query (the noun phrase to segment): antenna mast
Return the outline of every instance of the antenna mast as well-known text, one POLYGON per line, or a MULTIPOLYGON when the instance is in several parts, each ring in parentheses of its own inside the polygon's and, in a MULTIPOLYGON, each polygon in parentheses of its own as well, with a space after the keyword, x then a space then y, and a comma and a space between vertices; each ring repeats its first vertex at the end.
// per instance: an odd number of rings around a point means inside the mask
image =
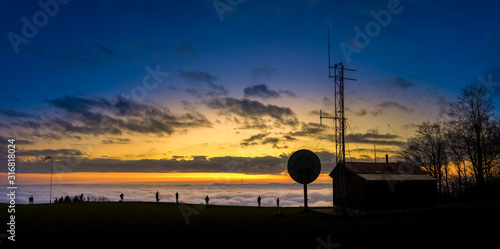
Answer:
POLYGON ((356 81, 356 79, 348 78, 344 77, 344 70, 353 71, 357 70, 345 68, 342 62, 335 64, 332 68, 330 58, 330 50, 329 27, 328 28, 328 64, 329 78, 334 79, 335 105, 335 117, 325 117, 321 115, 321 109, 320 112, 320 119, 327 118, 334 119, 335 121, 336 161, 336 167, 339 167, 338 172, 335 176, 333 189, 334 195, 334 206, 337 207, 337 214, 345 215, 346 211, 345 200, 345 131, 346 124, 345 126, 344 95, 344 80, 351 80, 356 81), (339 196, 337 202, 335 196, 335 195, 339 196), (332 70, 333 68, 333 76, 332 74, 332 70))

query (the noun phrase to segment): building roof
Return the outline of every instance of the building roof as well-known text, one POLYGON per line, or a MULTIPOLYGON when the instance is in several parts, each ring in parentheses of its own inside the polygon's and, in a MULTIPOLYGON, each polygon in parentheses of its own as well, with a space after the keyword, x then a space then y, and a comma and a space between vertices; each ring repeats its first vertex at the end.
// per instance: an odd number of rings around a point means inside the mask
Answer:
MULTIPOLYGON (((346 162, 346 170, 354 174, 359 175, 374 175, 378 174, 383 175, 398 174, 398 175, 402 174, 409 175, 425 175, 426 173, 418 167, 415 166, 409 163, 378 163, 356 162, 346 162)), ((336 166, 329 176, 333 176, 336 166)), ((370 177, 374 178, 375 176, 370 177)))
POLYGON ((419 180, 419 181, 436 180, 432 177, 424 174, 359 174, 357 175, 364 179, 370 181, 403 181, 410 180, 414 181, 419 180))

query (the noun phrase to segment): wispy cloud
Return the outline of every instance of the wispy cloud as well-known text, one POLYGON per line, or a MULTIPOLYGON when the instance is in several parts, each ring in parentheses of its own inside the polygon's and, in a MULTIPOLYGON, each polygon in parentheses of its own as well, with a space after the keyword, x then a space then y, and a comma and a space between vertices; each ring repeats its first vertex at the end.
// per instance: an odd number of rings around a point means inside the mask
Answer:
POLYGON ((257 85, 249 86, 244 89, 244 96, 247 97, 255 97, 265 99, 273 98, 277 98, 281 97, 279 93, 277 91, 271 90, 268 88, 266 84, 259 84, 257 85))
POLYGON ((189 87, 185 88, 185 91, 194 96, 200 98, 209 97, 226 96, 228 93, 227 89, 223 86, 216 83, 217 77, 209 73, 201 71, 190 71, 178 70, 179 74, 187 83, 195 85, 193 87, 189 87))
POLYGON ((379 134, 377 130, 373 130, 366 133, 351 133, 347 134, 345 138, 347 142, 352 143, 357 143, 364 144, 362 143, 371 144, 381 145, 396 146, 400 146, 406 144, 406 142, 402 141, 400 136, 391 134, 379 134))
POLYGON ((45 59, 49 60, 53 66, 64 66, 77 64, 78 65, 85 65, 96 66, 104 64, 108 59, 115 59, 124 60, 127 58, 115 49, 113 49, 96 41, 88 40, 79 47, 81 48, 68 48, 59 51, 49 50, 38 46, 32 43, 28 44, 26 51, 45 59))
POLYGON ((289 136, 277 137, 270 136, 270 133, 258 133, 260 134, 253 135, 249 138, 248 139, 244 139, 242 143, 239 144, 243 147, 257 145, 259 144, 264 145, 268 144, 272 145, 272 148, 276 148, 280 149, 287 148, 289 147, 285 144, 287 141, 291 141, 296 140, 296 139, 289 136), (281 144, 283 145, 278 145, 281 144))
POLYGON ((172 54, 178 57, 183 58, 190 57, 192 58, 197 56, 198 54, 197 48, 196 48, 194 44, 188 41, 181 41, 177 46, 172 52, 172 54))
POLYGON ((0 115, 2 115, 11 118, 34 118, 38 119, 40 118, 38 115, 17 111, 13 109, 0 109, 0 115))
POLYGON ((377 110, 371 113, 375 116, 381 113, 385 110, 391 109, 395 109, 401 112, 407 113, 411 113, 412 111, 412 110, 405 106, 393 101, 385 101, 376 105, 377 109, 377 110))
POLYGON ((279 70, 276 68, 266 65, 262 65, 252 69, 251 74, 251 76, 254 82, 257 83, 267 80, 270 80, 279 74, 279 70))
POLYGON ((386 82, 389 86, 398 88, 403 89, 408 89, 415 86, 415 83, 405 78, 401 77, 392 77, 388 79, 387 78, 386 82))

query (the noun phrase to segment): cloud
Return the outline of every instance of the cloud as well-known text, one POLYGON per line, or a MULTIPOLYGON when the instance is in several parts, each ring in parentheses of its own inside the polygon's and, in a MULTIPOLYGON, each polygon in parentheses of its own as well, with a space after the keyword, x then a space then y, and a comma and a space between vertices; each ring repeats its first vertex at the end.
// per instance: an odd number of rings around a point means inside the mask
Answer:
POLYGON ((58 108, 70 113, 78 113, 76 114, 88 113, 92 107, 107 107, 112 106, 110 102, 106 100, 98 98, 87 98, 75 97, 64 95, 64 97, 51 100, 45 100, 51 105, 58 108))
POLYGON ((272 137, 266 137, 262 142, 263 145, 268 144, 272 144, 272 147, 275 148, 279 149, 288 148, 288 146, 278 146, 278 144, 281 140, 280 138, 272 137))
POLYGON ((130 139, 126 138, 108 138, 110 139, 106 139, 101 142, 104 144, 128 144, 132 141, 130 139))
POLYGON ((244 147, 258 144, 257 141, 259 141, 265 138, 268 134, 269 133, 264 133, 260 134, 253 135, 249 138, 248 139, 244 139, 242 143, 239 144, 244 147))
POLYGON ((296 116, 290 107, 282 107, 270 104, 266 105, 258 101, 246 99, 238 99, 230 97, 225 98, 216 98, 206 101, 205 103, 208 108, 218 110, 219 114, 224 115, 236 115, 242 118, 251 120, 251 124, 255 125, 267 123, 262 119, 265 117, 271 118, 274 122, 275 127, 284 125, 289 126, 294 126, 298 124, 298 121, 296 116))
POLYGON ((48 50, 31 43, 26 46, 26 51, 34 54, 42 58, 47 59, 57 68, 68 65, 81 64, 93 66, 101 65, 109 59, 117 59, 124 60, 124 57, 118 52, 96 41, 89 40, 77 48, 72 48, 60 51, 54 51, 48 50))
POLYGON ((242 143, 239 144, 243 147, 244 147, 256 145, 260 144, 262 145, 271 144, 273 148, 276 148, 280 149, 284 148, 288 148, 288 146, 287 145, 281 146, 278 145, 278 143, 288 141, 290 141, 297 140, 289 136, 283 137, 285 139, 283 139, 276 137, 271 137, 270 138, 269 133, 258 133, 260 134, 253 135, 249 138, 248 139, 244 139, 242 143))
POLYGON ((217 77, 209 73, 200 71, 187 71, 179 70, 179 74, 187 83, 194 84, 197 88, 191 87, 186 88, 185 91, 194 96, 200 98, 208 96, 211 97, 224 96, 228 94, 227 90, 224 86, 216 84, 217 77), (208 89, 203 89, 202 86, 208 87, 208 89))
POLYGON ((120 55, 115 51, 95 41, 89 41, 89 43, 96 47, 99 51, 103 52, 106 56, 119 59, 122 59, 120 55))
POLYGON ((253 80, 255 83, 260 82, 262 82, 262 80, 269 80, 273 78, 275 76, 279 74, 279 70, 270 66, 266 65, 262 65, 258 67, 252 69, 251 74, 251 76, 253 80))
POLYGON ((375 116, 381 113, 382 113, 383 110, 392 109, 390 108, 395 109, 402 112, 408 113, 408 114, 412 112, 412 110, 411 110, 405 106, 393 101, 385 101, 375 106, 378 108, 377 111, 371 113, 375 116))
POLYGON ((353 113, 357 116, 365 116, 368 112, 367 110, 362 108, 362 110, 361 108, 359 112, 357 112, 353 113))
POLYGON ((0 109, 0 114, 9 118, 34 118, 39 119, 39 117, 38 115, 30 114, 22 112, 17 111, 13 109, 0 109))
POLYGON ((280 98, 282 93, 283 94, 292 98, 296 97, 296 94, 290 91, 286 90, 281 90, 281 89, 277 91, 269 89, 267 85, 265 84, 259 84, 257 85, 249 86, 244 89, 244 96, 247 97, 254 97, 264 99, 276 98, 280 98))
POLYGON ((140 103, 120 95, 111 100, 100 98, 65 96, 57 99, 47 100, 50 105, 63 112, 61 114, 49 116, 42 121, 42 126, 51 130, 66 132, 88 134, 106 134, 119 135, 125 132, 162 135, 167 134, 169 135, 180 129, 184 129, 202 127, 211 127, 211 123, 205 116, 194 110, 191 110, 183 114, 174 114, 166 107, 152 103, 140 103))
POLYGON ((175 56, 182 58, 191 57, 196 57, 198 54, 198 52, 195 46, 191 42, 187 41, 181 41, 177 46, 172 52, 175 56))
POLYGON ((401 77, 392 77, 386 80, 386 84, 392 87, 403 89, 408 89, 415 86, 415 83, 405 78, 401 77))
POLYGON ((280 88, 279 93, 287 95, 289 97, 295 98, 297 95, 293 92, 286 90, 281 90, 280 88))
POLYGON ((353 143, 351 142, 358 143, 363 143, 370 144, 396 146, 400 146, 406 144, 405 142, 398 140, 402 138, 401 137, 397 135, 387 134, 379 134, 377 130, 373 131, 370 131, 366 133, 350 133, 345 136, 346 142, 353 143))
POLYGON ((328 107, 333 106, 335 106, 335 104, 334 100, 332 100, 325 96, 322 101, 324 106, 328 107))
POLYGON ((183 78, 188 82, 193 83, 203 83, 208 85, 212 88, 215 89, 221 88, 213 83, 217 80, 217 77, 208 73, 200 71, 187 71, 179 70, 179 75, 183 78))
MULTIPOLYGON (((27 145, 34 144, 34 142, 29 140, 19 139, 15 138, 15 144, 18 145, 27 145)), ((0 135, 0 140, 3 141, 7 141, 8 139, 12 139, 12 137, 5 137, 0 135)))
MULTIPOLYGON (((21 150, 17 151, 17 156, 22 159, 27 161, 22 162, 25 164, 32 165, 34 167, 39 166, 40 162, 46 158, 47 156, 51 156, 57 159, 64 159, 65 163, 75 159, 75 158, 79 158, 87 154, 81 149, 75 148, 77 149, 55 149, 33 150, 21 150), (34 162, 30 162, 33 158, 34 162)), ((46 173, 45 169, 41 169, 41 171, 34 171, 37 173, 46 173)))
POLYGON ((281 97, 279 93, 276 91, 268 89, 267 85, 263 84, 258 84, 260 85, 255 85, 247 87, 244 90, 244 96, 247 97, 256 97, 264 99, 273 98, 277 98, 281 97))
MULTIPOLYGON (((53 186, 52 191, 52 198, 59 197, 67 195, 71 197, 77 195, 84 194, 84 198, 91 196, 103 196, 107 198, 112 202, 120 201, 119 194, 124 193, 124 201, 132 201, 153 202, 157 190, 160 195, 160 202, 175 202, 175 192, 179 193, 179 202, 185 204, 204 204, 206 195, 210 196, 210 204, 221 205, 257 206, 257 197, 261 195, 261 203, 263 207, 276 207, 276 198, 280 198, 280 205, 287 207, 298 207, 303 205, 303 190, 297 187, 293 188, 294 183, 242 184, 224 184, 225 180, 220 181, 214 180, 213 182, 205 184, 196 184, 168 185, 158 184, 154 185, 148 184, 133 184, 129 185, 125 184, 84 184, 86 186, 70 184, 58 184, 53 186)), ((308 202, 309 206, 332 206, 332 189, 331 184, 314 183, 308 186, 308 202)), ((16 203, 23 204, 28 204, 28 196, 34 196, 35 203, 48 203, 49 199, 49 185, 25 185, 16 194, 16 203)), ((9 203, 9 197, 5 195, 0 195, 0 203, 9 203)))
POLYGON ((294 131, 292 131, 287 135, 292 136, 303 136, 314 137, 322 135, 325 129, 325 127, 320 125, 319 123, 315 123, 309 122, 311 123, 302 123, 299 129, 294 131))
MULTIPOLYGON (((54 162, 54 167, 57 168, 59 173, 70 172, 155 172, 159 173, 188 172, 207 172, 257 174, 279 174, 286 170, 288 157, 283 156, 241 157, 228 156, 218 157, 210 157, 202 155, 193 157, 177 156, 172 156, 171 159, 153 159, 131 160, 125 160, 110 158, 88 158, 85 149, 85 145, 80 148, 59 150, 26 150, 19 154, 20 158, 35 157, 36 161, 23 161, 23 167, 18 169, 17 173, 47 173, 46 168, 40 167, 40 161, 47 156, 54 156, 56 160, 54 162)), ((0 172, 6 172, 8 168, 2 168, 0 172)))
POLYGON ((415 129, 419 126, 417 124, 413 123, 409 123, 404 125, 400 127, 403 129, 408 129, 417 130, 415 129))
POLYGON ((244 140, 246 142, 252 142, 258 140, 260 140, 264 138, 269 134, 267 133, 263 134, 259 134, 253 135, 249 138, 244 140))

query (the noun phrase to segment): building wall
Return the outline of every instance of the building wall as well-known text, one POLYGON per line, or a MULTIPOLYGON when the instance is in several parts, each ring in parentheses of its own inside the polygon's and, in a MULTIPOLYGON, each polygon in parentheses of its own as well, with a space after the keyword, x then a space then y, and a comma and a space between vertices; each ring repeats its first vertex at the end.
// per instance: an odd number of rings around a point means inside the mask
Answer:
MULTIPOLYGON (((423 181, 413 180, 415 181, 369 181, 355 175, 346 175, 346 206, 350 208, 369 211, 391 209, 407 209, 431 207, 436 207, 436 196, 437 192, 436 185, 436 181, 427 180, 423 181)), ((334 205, 340 205, 340 197, 336 192, 334 187, 334 205)))
POLYGON ((430 207, 434 207, 436 204, 436 181, 367 181, 367 203, 364 210, 402 209, 408 209, 430 207))

